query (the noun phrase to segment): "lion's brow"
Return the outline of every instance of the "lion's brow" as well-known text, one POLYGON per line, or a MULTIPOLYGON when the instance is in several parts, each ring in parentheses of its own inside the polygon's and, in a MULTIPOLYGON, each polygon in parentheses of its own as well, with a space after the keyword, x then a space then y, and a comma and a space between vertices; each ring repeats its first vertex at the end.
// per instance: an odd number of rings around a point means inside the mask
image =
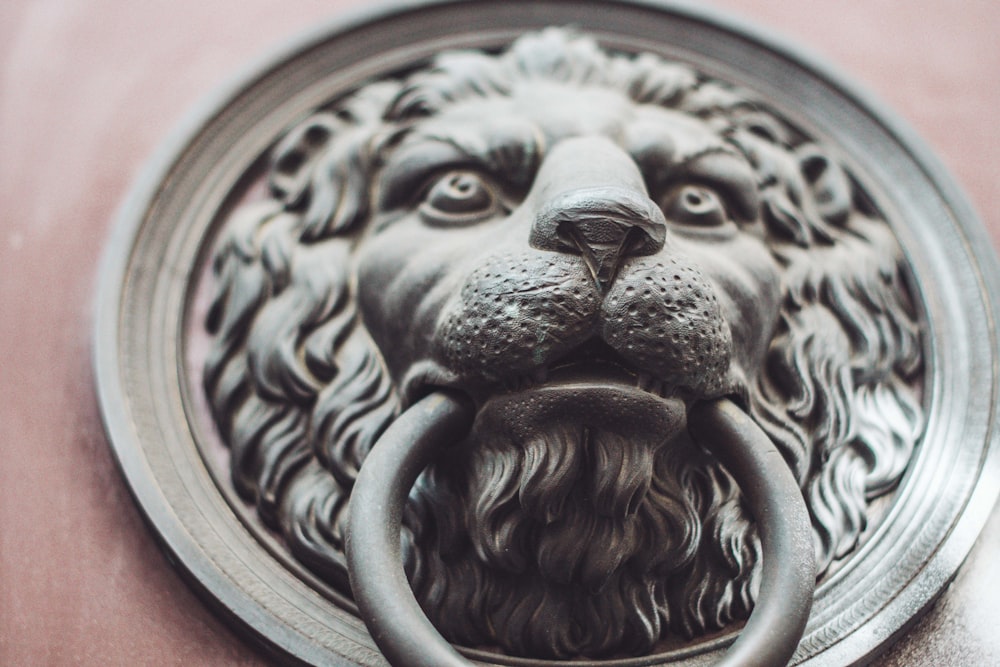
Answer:
POLYGON ((516 185, 530 182, 540 157, 540 132, 526 123, 516 131, 510 131, 509 126, 502 131, 487 127, 448 126, 440 123, 430 127, 418 127, 411 129, 391 154, 386 157, 382 178, 382 203, 386 205, 399 205, 415 193, 426 179, 434 173, 449 168, 463 166, 476 166, 516 185))

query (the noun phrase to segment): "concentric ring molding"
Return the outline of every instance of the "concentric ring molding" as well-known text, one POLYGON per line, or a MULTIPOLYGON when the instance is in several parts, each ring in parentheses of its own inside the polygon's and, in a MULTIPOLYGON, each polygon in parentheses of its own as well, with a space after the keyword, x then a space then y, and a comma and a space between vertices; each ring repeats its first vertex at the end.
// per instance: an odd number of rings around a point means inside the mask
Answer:
MULTIPOLYGON (((743 24, 692 6, 629 2, 550 2, 530 3, 447 2, 413 3, 352 16, 290 43, 205 102, 158 152, 123 206, 105 255, 98 294, 94 361, 105 426, 118 461, 135 498, 169 556, 203 598, 274 655, 316 664, 380 664, 381 658, 349 604, 279 554, 216 481, 206 459, 208 432, 193 416, 198 390, 184 362, 191 304, 220 211, 231 205, 231 193, 278 137, 312 109, 374 77, 397 72, 443 48, 497 46, 524 30, 572 23, 611 46, 656 52, 672 59, 697 61, 699 69, 759 91, 790 119, 839 148, 847 162, 889 206, 894 229, 912 268, 913 290, 928 322, 925 388, 926 434, 887 518, 848 565, 822 585, 796 661, 810 665, 850 664, 876 652, 907 627, 950 581, 981 530, 1000 488, 1000 460, 995 423, 998 350, 995 322, 1000 276, 988 237, 958 189, 915 135, 890 113, 811 56, 743 24)), ((696 665, 711 662, 720 639, 674 655, 696 665)), ((558 664, 654 664, 655 658, 558 664)), ((503 664, 545 664, 540 661, 505 659, 503 664)))

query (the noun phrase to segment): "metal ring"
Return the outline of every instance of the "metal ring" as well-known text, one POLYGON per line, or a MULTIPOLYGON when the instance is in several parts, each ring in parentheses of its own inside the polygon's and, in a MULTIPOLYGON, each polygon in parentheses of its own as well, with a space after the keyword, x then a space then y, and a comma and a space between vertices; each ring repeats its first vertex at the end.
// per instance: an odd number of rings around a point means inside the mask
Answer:
MULTIPOLYGON (((351 585, 360 613, 374 640, 391 664, 418 667, 468 667, 469 663, 439 634, 420 608, 410 588, 403 569, 399 536, 403 507, 416 477, 445 447, 460 440, 471 426, 474 411, 465 399, 441 391, 428 396, 406 411, 376 443, 361 469, 352 496, 346 547, 351 585)), ((718 664, 727 667, 774 667, 787 664, 799 643, 811 608, 815 579, 811 524, 800 489, 783 458, 760 428, 728 399, 721 399, 695 405, 688 414, 688 427, 695 439, 711 449, 738 482, 758 526, 764 554, 760 596, 743 631, 718 664)))
POLYGON ((349 529, 345 544, 351 586, 361 616, 374 640, 391 664, 418 667, 466 667, 470 664, 436 630, 419 607, 404 573, 400 542, 402 511, 411 487, 420 473, 446 446, 462 439, 470 428, 474 412, 468 402, 450 393, 438 392, 426 397, 404 412, 378 440, 365 461, 355 483, 350 503, 349 529))
POLYGON ((811 523, 801 491, 790 469, 770 440, 751 418, 726 398, 694 405, 688 412, 688 428, 695 440, 712 451, 736 480, 758 528, 763 550, 763 568, 759 596, 749 619, 737 640, 728 650, 719 665, 727 667, 767 667, 787 664, 797 648, 810 613, 815 585, 815 562, 811 523))

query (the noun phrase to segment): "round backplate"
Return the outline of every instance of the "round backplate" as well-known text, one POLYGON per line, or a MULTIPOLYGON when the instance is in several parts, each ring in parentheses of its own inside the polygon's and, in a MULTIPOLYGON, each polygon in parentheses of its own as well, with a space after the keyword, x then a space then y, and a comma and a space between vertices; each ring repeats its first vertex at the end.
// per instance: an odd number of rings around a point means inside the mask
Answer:
MULTIPOLYGON (((909 262, 912 293, 925 325, 923 399, 927 425, 917 453, 881 520, 854 556, 820 584, 806 632, 793 663, 807 665, 847 665, 871 656, 906 629, 948 584, 970 549, 996 498, 1000 471, 994 423, 999 342, 994 321, 1000 277, 988 238, 963 197, 921 143, 892 115, 814 59, 756 30, 702 9, 656 2, 545 1, 529 3, 487 1, 408 3, 338 21, 289 44, 206 102, 158 153, 124 205, 102 268, 95 343, 95 365, 104 419, 114 451, 136 499, 169 556, 206 600, 275 656, 316 664, 381 664, 383 660, 348 599, 293 560, 226 483, 226 452, 213 428, 201 390, 200 363, 204 358, 205 267, 220 225, 261 178, 267 153, 284 133, 312 111, 374 79, 402 74, 447 48, 500 48, 522 33, 548 26, 576 26, 612 49, 655 53, 757 92, 790 121, 833 146, 879 200, 909 262)), ((731 637, 717 637, 664 656, 614 661, 619 665, 656 664, 668 658, 694 665, 711 663, 731 637)), ((475 650, 468 655, 486 664, 557 664, 492 656, 475 650)), ((598 660, 560 664, 613 664, 598 660)))

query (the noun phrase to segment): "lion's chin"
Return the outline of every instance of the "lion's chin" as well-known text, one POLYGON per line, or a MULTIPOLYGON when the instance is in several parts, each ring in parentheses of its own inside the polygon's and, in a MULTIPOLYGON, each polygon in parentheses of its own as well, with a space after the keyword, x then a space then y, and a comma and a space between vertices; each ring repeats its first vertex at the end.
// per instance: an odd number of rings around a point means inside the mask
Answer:
POLYGON ((658 641, 671 614, 665 603, 669 577, 690 567, 701 533, 697 504, 685 490, 671 461, 687 459, 677 448, 688 446, 679 435, 686 426, 685 402, 677 397, 665 398, 630 384, 626 377, 588 374, 581 367, 572 376, 559 374, 544 385, 494 395, 483 405, 467 438, 420 488, 416 505, 425 516, 433 516, 434 535, 418 542, 419 563, 412 580, 423 607, 453 642, 496 644, 513 654, 555 657, 647 652, 658 641), (459 595, 441 595, 443 590, 463 592, 459 595))

